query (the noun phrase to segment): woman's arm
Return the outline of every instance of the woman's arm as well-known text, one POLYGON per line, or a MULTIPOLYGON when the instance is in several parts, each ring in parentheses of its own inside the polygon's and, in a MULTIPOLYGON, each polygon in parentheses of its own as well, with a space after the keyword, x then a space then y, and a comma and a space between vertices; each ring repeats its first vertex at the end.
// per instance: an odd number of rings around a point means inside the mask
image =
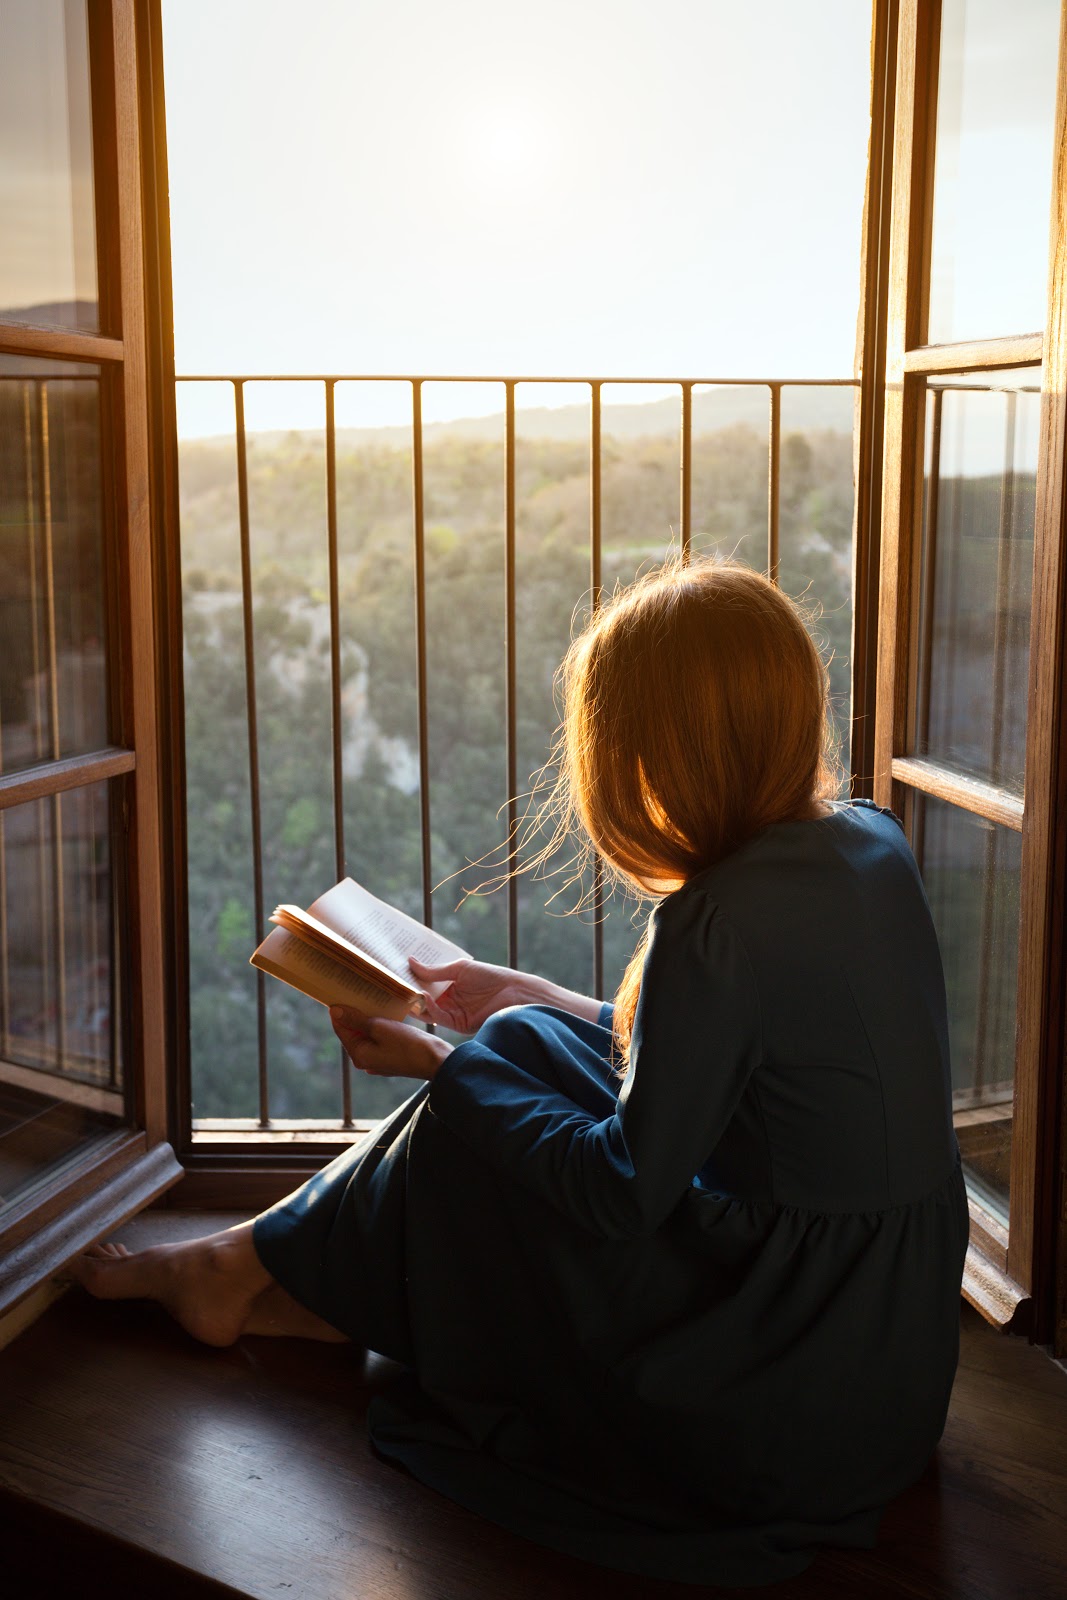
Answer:
POLYGON ((631 1062, 614 1114, 600 1120, 518 1063, 525 1053, 520 1044, 511 1060, 508 1046, 536 1021, 521 1015, 490 1022, 482 1035, 458 1046, 442 1063, 432 1085, 429 1103, 435 1114, 507 1180, 523 1184, 579 1225, 608 1238, 636 1237, 654 1231, 672 1211, 720 1139, 762 1054, 759 1000, 753 972, 740 937, 701 892, 683 892, 664 901, 654 915, 634 1028, 631 1062))
POLYGON ((526 1004, 549 1005, 592 1021, 599 1020, 603 1003, 532 974, 468 959, 462 959, 444 965, 430 966, 414 961, 410 963, 415 976, 427 983, 449 980, 449 986, 437 999, 428 1003, 426 1015, 433 1021, 461 1032, 473 1033, 493 1014, 508 1007, 526 1004))
MULTIPOLYGON (((426 1013, 428 1019, 461 1032, 474 1033, 491 1016, 504 1009, 525 1004, 549 1005, 595 1022, 602 1014, 603 1003, 568 990, 537 976, 464 958, 444 965, 430 966, 412 960, 414 974, 426 984, 450 979, 448 988, 435 1000, 428 999, 426 1013)), ((366 1017, 351 1007, 330 1007, 331 1025, 356 1068, 371 1075, 396 1076, 431 1080, 454 1047, 445 1040, 399 1022, 366 1017)))

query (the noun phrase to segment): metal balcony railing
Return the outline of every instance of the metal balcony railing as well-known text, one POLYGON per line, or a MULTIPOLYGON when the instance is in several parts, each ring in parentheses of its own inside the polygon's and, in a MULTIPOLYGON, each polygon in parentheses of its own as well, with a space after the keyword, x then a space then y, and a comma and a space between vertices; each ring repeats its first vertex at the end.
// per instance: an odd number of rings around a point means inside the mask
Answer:
MULTIPOLYGON (((246 390, 253 385, 287 384, 317 391, 324 405, 325 503, 328 585, 334 863, 338 879, 345 874, 346 851, 342 749, 342 639, 339 597, 337 427, 337 392, 343 384, 406 384, 410 390, 410 431, 412 530, 415 596, 412 665, 416 689, 422 915, 432 925, 434 876, 427 715, 426 499, 424 489, 424 388, 431 384, 495 385, 503 400, 504 617, 503 626, 505 829, 509 852, 516 851, 519 831, 516 717, 517 652, 516 641, 516 400, 524 385, 568 385, 589 403, 588 487, 589 491, 588 590, 592 607, 598 603, 602 586, 602 436, 603 392, 618 384, 639 385, 659 396, 665 384, 679 395, 677 542, 685 558, 690 554, 693 521, 694 395, 717 390, 764 391, 766 398, 767 454, 765 568, 776 581, 779 575, 783 391, 856 388, 856 379, 649 379, 319 374, 315 375, 251 374, 243 375, 182 375, 178 386, 229 385, 232 390, 240 565, 255 940, 264 937, 268 908, 264 899, 262 781, 254 631, 253 533, 249 505, 249 432, 246 416, 246 390)), ((245 1129, 273 1127, 267 1039, 267 1007, 264 974, 255 973, 258 1040, 258 1117, 241 1122, 245 1129)), ((592 891, 593 982, 598 995, 604 989, 603 876, 597 863, 592 891)), ((507 881, 507 961, 521 964, 518 887, 514 876, 507 881)), ((349 1075, 342 1067, 340 1128, 355 1127, 349 1075)))

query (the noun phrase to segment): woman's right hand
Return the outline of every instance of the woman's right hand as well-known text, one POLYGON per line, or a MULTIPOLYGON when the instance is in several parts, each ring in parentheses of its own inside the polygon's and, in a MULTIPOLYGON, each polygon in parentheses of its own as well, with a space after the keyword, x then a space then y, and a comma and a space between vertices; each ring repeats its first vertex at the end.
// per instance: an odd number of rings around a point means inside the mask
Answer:
POLYGON ((528 1003, 551 1003, 556 992, 555 986, 533 975, 465 958, 432 967, 411 959, 410 966, 414 975, 424 986, 445 982, 449 985, 434 999, 428 996, 425 1015, 430 1020, 460 1032, 474 1033, 491 1014, 510 1006, 528 1003))

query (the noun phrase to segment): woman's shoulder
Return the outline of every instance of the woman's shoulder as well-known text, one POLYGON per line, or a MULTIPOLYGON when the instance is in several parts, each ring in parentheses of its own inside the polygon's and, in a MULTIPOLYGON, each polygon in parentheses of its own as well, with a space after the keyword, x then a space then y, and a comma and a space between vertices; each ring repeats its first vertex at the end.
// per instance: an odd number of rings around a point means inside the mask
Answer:
POLYGON ((662 904, 700 901, 705 916, 739 917, 745 923, 756 907, 766 911, 798 894, 809 895, 818 884, 820 893, 831 892, 832 881, 840 879, 842 892, 851 893, 873 871, 881 880, 886 869, 909 879, 918 874, 901 820, 890 810, 866 800, 835 802, 825 815, 810 820, 779 823, 767 827, 729 855, 693 877, 662 904))
POLYGON ((846 814, 858 814, 860 819, 874 815, 889 819, 902 833, 905 831, 903 821, 891 808, 880 806, 873 800, 861 797, 845 802, 835 802, 835 808, 846 814))

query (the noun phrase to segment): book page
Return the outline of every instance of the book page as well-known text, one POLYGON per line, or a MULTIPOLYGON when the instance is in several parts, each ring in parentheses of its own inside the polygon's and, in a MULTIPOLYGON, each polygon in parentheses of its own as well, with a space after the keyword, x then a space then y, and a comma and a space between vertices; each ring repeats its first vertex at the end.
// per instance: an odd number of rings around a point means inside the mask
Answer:
POLYGON ((349 877, 317 899, 309 909, 311 914, 420 992, 429 992, 434 999, 448 986, 447 981, 424 986, 409 968, 411 957, 429 964, 439 964, 467 958, 467 952, 404 913, 373 896, 349 877))
POLYGON ((282 929, 276 927, 261 944, 251 958, 251 963, 325 1005, 344 1005, 353 1007, 368 1016, 402 1020, 410 1013, 404 999, 379 987, 282 929))
POLYGON ((356 972, 369 982, 391 992, 401 993, 409 1004, 412 997, 410 987, 391 970, 330 928, 318 918, 294 905, 283 905, 276 908, 269 920, 322 953, 356 972))

